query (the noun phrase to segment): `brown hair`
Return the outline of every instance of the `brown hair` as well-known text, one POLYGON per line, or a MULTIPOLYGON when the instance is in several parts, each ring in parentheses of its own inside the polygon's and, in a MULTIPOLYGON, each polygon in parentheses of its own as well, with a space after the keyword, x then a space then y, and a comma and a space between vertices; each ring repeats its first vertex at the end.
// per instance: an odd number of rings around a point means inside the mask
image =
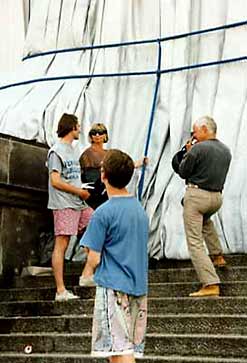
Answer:
POLYGON ((106 178, 111 186, 121 189, 125 187, 130 181, 133 174, 134 168, 134 163, 129 155, 117 149, 111 149, 107 151, 106 155, 103 160, 102 168, 106 178))
POLYGON ((70 114, 64 113, 61 118, 58 124, 58 126, 57 133, 60 138, 65 136, 70 132, 76 129, 76 128, 78 124, 78 120, 76 116, 72 114, 70 114))

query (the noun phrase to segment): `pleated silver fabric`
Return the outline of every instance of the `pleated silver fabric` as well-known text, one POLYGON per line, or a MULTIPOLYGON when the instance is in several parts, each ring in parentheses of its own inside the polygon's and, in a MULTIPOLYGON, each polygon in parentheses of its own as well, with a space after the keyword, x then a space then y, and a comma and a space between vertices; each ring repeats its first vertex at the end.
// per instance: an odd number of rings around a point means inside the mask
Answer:
MULTIPOLYGON (((218 137, 231 148, 233 158, 224 191, 224 204, 214 219, 225 252, 247 252, 247 161, 246 134, 247 136, 247 62, 237 62, 217 66, 164 74, 161 78, 149 148, 149 164, 145 179, 142 201, 150 218, 150 231, 149 250, 152 257, 159 258, 164 257, 182 259, 188 257, 182 218, 182 207, 180 202, 185 190, 184 183, 171 169, 171 158, 187 139, 193 122, 199 117, 206 114, 214 117, 218 125, 218 137)), ((156 74, 150 75, 104 78, 67 79, 37 82, 7 89, 0 91, 0 132, 27 139, 32 139, 52 145, 56 139, 56 129, 60 116, 65 112, 74 113, 80 118, 82 132, 78 150, 82 151, 88 146, 87 133, 92 123, 103 122, 109 130, 109 147, 116 147, 128 152, 135 159, 140 158, 144 151, 156 79, 156 74)), ((217 26, 245 20, 247 12, 247 0, 53 0, 32 0, 23 56, 32 55, 50 50, 158 38, 217 26)), ((17 73, 8 79, 2 80, 0 85, 44 78, 91 74, 153 71, 157 69, 157 43, 53 54, 24 60, 17 73)), ((212 33, 187 37, 162 43, 161 70, 237 57, 247 56, 247 26, 243 26, 212 33)), ((15 6, 13 1, 8 6, 15 6)))

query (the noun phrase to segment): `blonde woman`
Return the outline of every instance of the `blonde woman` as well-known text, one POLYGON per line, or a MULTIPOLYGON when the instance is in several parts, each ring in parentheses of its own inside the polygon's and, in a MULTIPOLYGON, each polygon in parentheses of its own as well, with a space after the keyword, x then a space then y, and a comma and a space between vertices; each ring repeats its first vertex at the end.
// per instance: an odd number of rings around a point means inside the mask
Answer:
POLYGON ((104 186, 100 179, 100 171, 101 163, 107 151, 104 148, 104 143, 108 143, 108 134, 106 126, 102 123, 93 123, 89 131, 88 138, 91 144, 82 154, 80 158, 81 172, 81 178, 83 183, 94 183, 94 189, 89 190, 91 195, 87 201, 90 206, 95 209, 101 204, 108 199, 105 190, 104 186))

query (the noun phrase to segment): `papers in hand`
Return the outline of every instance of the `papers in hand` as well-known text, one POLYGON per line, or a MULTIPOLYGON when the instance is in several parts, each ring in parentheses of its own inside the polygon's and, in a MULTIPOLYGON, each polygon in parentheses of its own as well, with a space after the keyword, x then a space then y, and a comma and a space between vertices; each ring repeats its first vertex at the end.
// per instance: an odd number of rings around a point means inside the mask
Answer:
POLYGON ((94 184, 93 182, 88 182, 90 183, 82 183, 81 186, 82 189, 95 189, 94 184))

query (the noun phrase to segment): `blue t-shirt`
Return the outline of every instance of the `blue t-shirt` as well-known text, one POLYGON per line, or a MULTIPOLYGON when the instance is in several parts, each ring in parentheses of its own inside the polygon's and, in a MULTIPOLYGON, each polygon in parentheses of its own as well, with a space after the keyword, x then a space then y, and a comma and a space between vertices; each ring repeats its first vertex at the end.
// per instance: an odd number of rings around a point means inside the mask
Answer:
POLYGON ((95 210, 85 233, 80 242, 81 246, 86 246, 95 251, 101 253, 101 260, 95 271, 94 280, 98 285, 136 296, 144 295, 147 293, 148 271, 148 254, 147 250, 148 236, 148 218, 143 208, 137 199, 132 196, 117 196, 111 198, 95 210))

